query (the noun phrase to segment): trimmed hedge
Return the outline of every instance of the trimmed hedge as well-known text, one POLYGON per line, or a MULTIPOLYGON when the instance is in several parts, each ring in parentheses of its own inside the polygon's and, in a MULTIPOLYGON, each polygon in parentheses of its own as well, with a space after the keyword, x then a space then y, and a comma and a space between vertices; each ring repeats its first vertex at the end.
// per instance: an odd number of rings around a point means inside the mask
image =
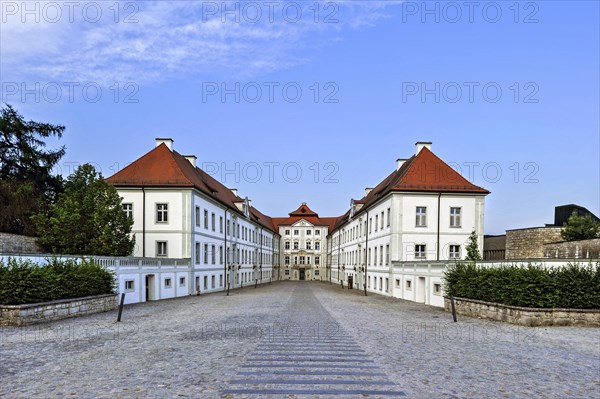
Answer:
POLYGON ((448 268, 445 274, 445 292, 450 296, 479 300, 521 307, 544 308, 600 309, 600 261, 595 266, 591 263, 586 266, 570 263, 566 266, 555 268, 544 268, 530 264, 526 267, 514 265, 491 268, 479 267, 474 263, 458 263, 448 268))
POLYGON ((40 265, 28 260, 19 260, 10 257, 6 265, 0 260, 0 305, 13 305, 37 303, 63 299, 67 299, 115 293, 115 280, 114 273, 92 261, 83 259, 79 261, 72 259, 65 260, 54 258, 47 259, 47 265, 40 265))

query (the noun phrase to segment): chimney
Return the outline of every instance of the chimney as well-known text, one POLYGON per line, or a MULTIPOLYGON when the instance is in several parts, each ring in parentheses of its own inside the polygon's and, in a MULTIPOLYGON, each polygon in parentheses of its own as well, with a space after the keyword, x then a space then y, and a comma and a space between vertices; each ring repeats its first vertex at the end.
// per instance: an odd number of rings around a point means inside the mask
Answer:
POLYGON ((234 188, 230 188, 230 190, 236 197, 238 194, 238 190, 234 188))
POLYGON ((365 188, 365 196, 367 196, 373 189, 374 188, 365 188))
POLYGON ((416 154, 420 154, 418 153, 424 148, 428 148, 426 149, 431 150, 432 142, 417 142, 416 145, 416 154))
POLYGON ((188 160, 192 165, 193 167, 197 167, 196 166, 197 157, 194 155, 184 155, 184 158, 188 160))
POLYGON ((397 170, 399 170, 407 160, 408 159, 397 159, 397 170))
POLYGON ((157 138, 155 139, 156 143, 156 147, 160 146, 161 144, 165 144, 171 152, 173 149, 173 144, 174 140, 170 138, 157 138))

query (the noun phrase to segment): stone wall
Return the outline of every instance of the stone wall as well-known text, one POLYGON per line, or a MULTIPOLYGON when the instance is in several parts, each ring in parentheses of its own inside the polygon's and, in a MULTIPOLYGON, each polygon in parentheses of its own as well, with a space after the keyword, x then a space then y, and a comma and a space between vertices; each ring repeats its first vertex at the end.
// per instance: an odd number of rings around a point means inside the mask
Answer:
MULTIPOLYGON (((544 326, 567 326, 600 327, 600 309, 541 309, 510 306, 476 300, 460 298, 454 298, 456 311, 458 315, 492 320, 506 322, 513 324, 531 327, 544 326)), ((449 298, 445 297, 445 310, 451 312, 451 306, 449 298)))
POLYGON ((544 244, 556 242, 562 240, 560 233, 561 227, 540 227, 538 228, 533 228, 513 230, 508 230, 506 236, 506 251, 505 255, 506 259, 539 259, 545 257, 544 244))
POLYGON ((584 240, 544 244, 544 252, 546 258, 567 259, 600 259, 600 238, 596 239, 584 240))
POLYGON ((0 305, 0 326, 22 326, 46 322, 90 314, 108 311, 116 309, 118 305, 117 299, 117 295, 113 294, 104 295, 55 301, 35 304, 17 305, 0 305))
POLYGON ((38 242, 37 238, 27 236, 5 233, 0 233, 0 253, 9 254, 23 254, 44 253, 42 246, 38 242))

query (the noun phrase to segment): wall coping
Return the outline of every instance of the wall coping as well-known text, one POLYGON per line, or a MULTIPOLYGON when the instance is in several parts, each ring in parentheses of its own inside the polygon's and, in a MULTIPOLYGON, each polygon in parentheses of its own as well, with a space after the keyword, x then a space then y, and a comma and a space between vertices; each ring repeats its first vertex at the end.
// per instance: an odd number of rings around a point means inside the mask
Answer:
MULTIPOLYGON (((600 309, 584 309, 562 308, 537 308, 521 307, 492 302, 488 302, 480 300, 470 299, 466 298, 454 297, 454 300, 458 300, 466 302, 470 302, 480 304, 513 310, 525 311, 530 312, 563 312, 586 313, 600 313, 600 309)), ((450 300, 450 296, 444 296, 445 299, 450 300)))
POLYGON ((31 304, 11 305, 1 305, 0 303, 0 308, 4 309, 17 310, 33 308, 43 306, 49 306, 66 303, 85 300, 99 299, 113 296, 117 296, 119 294, 104 294, 100 295, 84 297, 78 297, 67 299, 62 299, 53 301, 36 303, 31 304))

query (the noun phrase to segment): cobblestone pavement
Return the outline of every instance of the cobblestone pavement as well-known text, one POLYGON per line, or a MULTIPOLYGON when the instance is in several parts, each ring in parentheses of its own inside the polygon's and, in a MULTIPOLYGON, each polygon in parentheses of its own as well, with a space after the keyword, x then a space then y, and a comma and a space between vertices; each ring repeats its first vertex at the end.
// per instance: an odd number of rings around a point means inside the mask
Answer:
POLYGON ((115 323, 116 311, 24 328, 0 327, 0 398, 263 398, 350 398, 354 397, 459 398, 600 398, 600 328, 528 328, 462 317, 454 324, 450 315, 439 309, 375 295, 364 296, 359 292, 324 283, 283 282, 232 291, 229 298, 222 293, 126 306, 122 323, 115 323))

